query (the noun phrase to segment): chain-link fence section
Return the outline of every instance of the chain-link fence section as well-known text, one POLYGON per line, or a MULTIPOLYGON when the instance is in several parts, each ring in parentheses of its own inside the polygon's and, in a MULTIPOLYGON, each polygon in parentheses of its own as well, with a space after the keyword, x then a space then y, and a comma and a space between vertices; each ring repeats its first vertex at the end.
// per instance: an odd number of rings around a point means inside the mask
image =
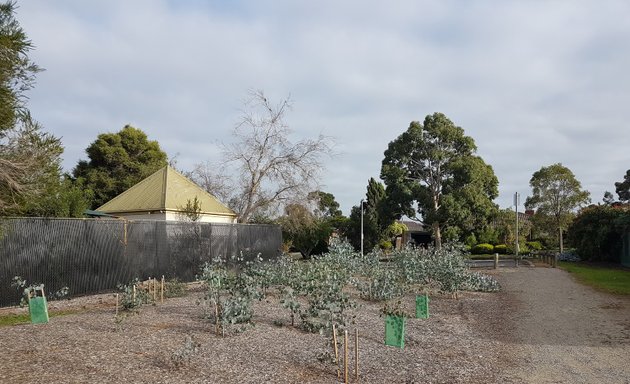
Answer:
POLYGON ((72 296, 115 289, 118 283, 127 283, 136 278, 160 277, 175 278, 185 281, 193 280, 203 262, 217 259, 243 256, 245 260, 255 258, 259 253, 264 260, 276 257, 280 253, 282 238, 280 227, 272 225, 216 224, 212 223, 78 219, 16 218, 0 220, 0 307, 19 303, 20 293, 10 284, 14 276, 22 276, 29 284, 44 283, 48 293, 68 286, 72 296))

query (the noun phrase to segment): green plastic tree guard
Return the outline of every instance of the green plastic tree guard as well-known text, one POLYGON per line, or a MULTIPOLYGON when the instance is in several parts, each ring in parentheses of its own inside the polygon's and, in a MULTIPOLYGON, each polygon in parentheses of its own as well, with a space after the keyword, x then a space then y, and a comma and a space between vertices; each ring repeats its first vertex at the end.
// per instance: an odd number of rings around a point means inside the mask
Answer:
POLYGON ((416 318, 428 319, 429 317, 429 299, 428 295, 424 294, 426 295, 420 295, 416 296, 416 318))
POLYGON ((406 318, 404 317, 389 315, 387 315, 385 321, 385 345, 398 347, 400 348, 404 348, 404 344, 405 326, 406 318))
POLYGON ((49 317, 47 307, 47 301, 44 292, 44 285, 36 286, 28 290, 28 299, 29 311, 32 323, 35 324, 48 323, 49 317))

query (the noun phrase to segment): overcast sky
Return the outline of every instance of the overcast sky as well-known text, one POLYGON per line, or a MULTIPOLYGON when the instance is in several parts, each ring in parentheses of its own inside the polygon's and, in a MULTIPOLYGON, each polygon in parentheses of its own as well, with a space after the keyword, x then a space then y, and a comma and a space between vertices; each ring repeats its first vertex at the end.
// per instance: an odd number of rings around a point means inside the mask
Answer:
POLYGON ((528 183, 535 170, 559 162, 571 169, 595 202, 600 202, 606 189, 612 192, 630 166, 630 1, 580 1, 444 1, 338 1, 68 0, 19 0, 18 19, 37 48, 29 56, 47 71, 40 74, 35 88, 29 92, 31 112, 46 130, 61 138, 65 147, 63 167, 69 172, 80 159, 86 159, 85 149, 100 133, 117 132, 127 123, 141 129, 186 171, 206 160, 218 160, 217 142, 228 142, 248 90, 261 89, 274 101, 291 95, 294 103, 287 120, 294 132, 293 141, 323 134, 336 138, 338 157, 327 162, 322 174, 322 189, 335 195, 345 214, 364 197, 369 177, 378 178, 385 148, 415 120, 423 121, 426 115, 441 111, 476 141, 479 155, 492 166, 499 180, 500 197, 495 201, 503 208, 511 206, 515 190, 524 197, 531 193, 528 183))

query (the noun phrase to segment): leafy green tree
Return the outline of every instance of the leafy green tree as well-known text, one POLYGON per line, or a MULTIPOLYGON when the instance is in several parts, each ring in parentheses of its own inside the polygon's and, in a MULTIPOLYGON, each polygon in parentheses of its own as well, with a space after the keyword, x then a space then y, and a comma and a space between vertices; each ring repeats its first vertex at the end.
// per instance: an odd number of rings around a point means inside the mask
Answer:
POLYGON ((605 205, 611 205, 615 203, 614 197, 613 196, 611 192, 607 191, 606 191, 603 198, 603 201, 605 205))
POLYGON ((319 217, 314 214, 305 206, 301 204, 290 204, 285 207, 285 214, 277 220, 282 228, 283 234, 283 238, 290 243, 293 248, 298 250, 302 255, 306 259, 310 258, 312 253, 318 248, 326 244, 331 234, 333 229, 328 220, 323 217, 319 217))
POLYGON ((390 202, 384 185, 373 178, 369 178, 368 183, 366 197, 364 224, 367 223, 367 231, 365 234, 366 240, 370 249, 386 241, 390 241, 392 236, 389 230, 393 228, 391 224, 395 223, 396 217, 390 212, 390 202))
MULTIPOLYGON (((307 200, 315 203, 316 207, 313 212, 316 217, 321 218, 326 221, 331 228, 338 234, 345 234, 347 231, 349 219, 343 215, 339 204, 336 200, 333 194, 317 190, 309 193, 307 200)), ((314 251, 317 254, 323 253, 328 251, 328 242, 319 245, 314 251)))
POLYGON ((532 196, 528 196, 525 203, 526 209, 537 209, 538 223, 548 223, 543 227, 556 230, 560 252, 563 253, 563 233, 567 228, 575 216, 575 210, 590 201, 589 192, 581 189, 581 184, 575 177, 571 170, 559 163, 546 167, 542 167, 539 171, 535 172, 530 180, 530 185, 532 189, 532 196))
POLYGON ((340 207, 333 194, 317 190, 309 193, 308 198, 309 201, 315 201, 317 205, 317 213, 321 216, 332 218, 338 217, 342 216, 342 211, 339 209, 340 207))
POLYGON ((92 194, 91 190, 85 188, 78 183, 74 182, 69 174, 64 174, 60 187, 59 193, 57 194, 58 210, 55 216, 60 217, 83 217, 85 210, 89 209, 92 198, 92 194))
POLYGON ((498 181, 491 167, 475 154, 476 148, 473 138, 464 135, 464 130, 457 126, 441 112, 426 116, 424 123, 412 122, 407 130, 388 145, 382 165, 381 176, 387 186, 387 193, 391 195, 389 204, 392 211, 414 217, 416 211, 415 204, 424 222, 432 227, 436 246, 441 247, 444 228, 451 237, 462 237, 476 227, 486 223, 496 209, 496 205, 491 201, 498 196, 498 181))
POLYGON ((567 239, 569 244, 576 248, 576 252, 582 260, 597 261, 619 262, 622 248, 622 237, 627 229, 627 223, 630 222, 630 205, 607 206, 593 205, 580 211, 575 219, 568 228, 567 233, 567 239))
POLYGON ((60 214, 59 201, 59 195, 62 191, 60 157, 63 152, 63 148, 59 139, 48 133, 42 131, 38 123, 31 120, 28 114, 21 121, 21 127, 10 131, 0 145, 0 162, 4 166, 3 170, 8 178, 0 182, 0 210, 6 215, 37 216, 56 216, 60 214))
POLYGON ((167 155, 161 149, 157 141, 148 140, 147 136, 142 130, 126 125, 122 130, 116 133, 101 134, 86 150, 90 161, 81 160, 73 171, 73 176, 93 192, 93 197, 92 207, 97 208, 167 164, 167 155))
MULTIPOLYGON (((497 211, 494 221, 494 230, 496 234, 496 241, 483 241, 494 245, 499 244, 504 244, 509 248, 514 249, 516 230, 516 219, 514 210, 507 208, 509 209, 502 209, 497 211)), ((521 250, 526 248, 527 235, 531 232, 532 226, 531 221, 519 219, 519 246, 521 250)), ((482 235, 478 237, 487 240, 482 235)))
POLYGON ((43 70, 29 59, 28 54, 33 49, 33 45, 15 18, 15 12, 16 6, 14 0, 0 4, 0 126, 0 139, 4 138, 7 132, 14 129, 24 114, 28 113, 25 92, 32 88, 35 80, 35 75, 43 70))
MULTIPOLYGON (((390 225, 396 220, 389 210, 389 201, 384 185, 373 178, 369 178, 366 190, 366 196, 363 202, 363 220, 364 250, 370 250, 385 240, 390 240, 390 236, 387 230, 390 225)), ((355 249, 360 249, 361 245, 361 208, 358 204, 357 206, 352 207, 348 221, 348 225, 344 234, 355 249)))
POLYGON ((10 1, 0 4, 0 214, 9 215, 46 215, 47 209, 42 210, 43 200, 54 189, 60 185, 60 156, 63 151, 60 140, 48 133, 43 132, 39 124, 32 119, 27 107, 27 98, 25 94, 34 84, 35 76, 41 69, 29 59, 28 54, 34 47, 15 18, 15 2, 10 1))
POLYGON ((628 170, 625 175, 623 181, 619 182, 615 182, 616 192, 621 202, 629 202, 630 200, 630 170, 628 170))
POLYGON ((71 193, 66 190, 67 184, 62 182, 60 162, 63 149, 60 140, 49 133, 44 132, 41 126, 32 118, 27 106, 26 92, 33 87, 36 74, 42 70, 27 56, 34 47, 15 18, 15 2, 10 1, 0 4, 0 214, 7 215, 34 216, 70 216, 70 208, 66 203, 71 193))

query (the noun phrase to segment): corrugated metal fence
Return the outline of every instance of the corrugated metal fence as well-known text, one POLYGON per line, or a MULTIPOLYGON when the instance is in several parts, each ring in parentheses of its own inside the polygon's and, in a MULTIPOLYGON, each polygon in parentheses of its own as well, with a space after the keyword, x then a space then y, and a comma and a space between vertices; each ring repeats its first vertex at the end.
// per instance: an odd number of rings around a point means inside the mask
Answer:
POLYGON ((203 262, 242 254, 246 258, 252 258, 259 254, 266 259, 276 257, 281 247, 282 237, 280 227, 273 225, 257 225, 115 220, 18 218, 0 220, 0 306, 15 305, 19 300, 19 292, 10 284, 14 276, 22 276, 29 283, 44 283, 49 293, 68 285, 72 296, 114 289, 118 283, 127 283, 136 278, 160 277, 175 278, 185 281, 193 280, 203 262))

